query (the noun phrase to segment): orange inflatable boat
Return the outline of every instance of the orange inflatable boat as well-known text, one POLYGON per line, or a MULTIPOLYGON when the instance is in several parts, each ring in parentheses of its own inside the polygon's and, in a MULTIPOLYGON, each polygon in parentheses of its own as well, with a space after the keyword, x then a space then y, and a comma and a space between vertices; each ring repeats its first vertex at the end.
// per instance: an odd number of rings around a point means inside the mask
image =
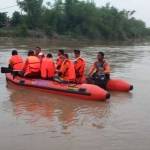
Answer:
POLYGON ((76 97, 80 99, 83 99, 97 101, 103 101, 109 98, 110 98, 110 94, 106 91, 99 87, 95 85, 89 84, 67 84, 61 83, 54 81, 38 79, 33 79, 25 78, 17 76, 13 77, 14 76, 10 73, 6 73, 6 77, 7 81, 9 81, 15 84, 22 86, 24 86, 36 88, 42 90, 44 90, 50 93, 59 94, 67 96, 76 97))

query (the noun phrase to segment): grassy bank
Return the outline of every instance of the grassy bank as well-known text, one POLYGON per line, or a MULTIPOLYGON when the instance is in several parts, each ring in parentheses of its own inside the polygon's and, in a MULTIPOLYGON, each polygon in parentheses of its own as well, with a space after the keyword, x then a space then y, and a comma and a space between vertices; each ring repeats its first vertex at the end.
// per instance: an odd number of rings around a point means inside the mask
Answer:
MULTIPOLYGON (((78 39, 72 39, 64 37, 58 38, 43 38, 25 37, 0 37, 0 48, 1 50, 6 49, 11 50, 14 48, 27 50, 35 48, 36 46, 40 46, 43 49, 52 50, 56 50, 59 48, 63 48, 69 50, 71 50, 75 48, 84 48, 86 49, 88 47, 106 47, 123 46, 129 46, 137 45, 141 44, 142 45, 145 43, 149 43, 150 39, 143 39, 123 41, 108 41, 96 40, 92 40, 82 39, 84 40, 78 39)), ((94 48, 93 49, 94 51, 94 48)))
POLYGON ((50 35, 43 31, 37 30, 28 30, 26 27, 22 26, 18 26, 20 27, 11 28, 7 27, 3 28, 0 28, 0 37, 3 38, 3 37, 16 38, 35 39, 42 39, 47 40, 51 39, 52 40, 68 41, 73 41, 88 42, 96 43, 103 42, 103 43, 108 42, 120 42, 141 41, 146 40, 144 39, 150 40, 150 36, 141 37, 135 38, 121 39, 112 39, 107 40, 103 38, 88 38, 85 36, 83 36, 79 35, 79 36, 71 34, 69 35, 61 35, 54 33, 50 35))

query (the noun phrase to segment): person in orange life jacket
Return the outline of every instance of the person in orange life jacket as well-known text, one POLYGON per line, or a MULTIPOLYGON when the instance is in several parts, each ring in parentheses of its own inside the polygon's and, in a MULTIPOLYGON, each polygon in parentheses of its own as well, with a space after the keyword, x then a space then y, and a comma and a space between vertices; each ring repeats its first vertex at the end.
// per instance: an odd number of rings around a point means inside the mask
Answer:
POLYGON ((105 89, 106 87, 107 81, 109 80, 110 76, 110 67, 109 65, 104 58, 104 53, 102 52, 98 52, 97 59, 96 63, 95 61, 94 63, 90 69, 89 76, 88 80, 86 80, 90 83, 93 83, 105 89))
POLYGON ((76 75, 76 81, 77 83, 81 83, 84 79, 85 67, 85 60, 84 59, 80 57, 80 50, 74 50, 75 59, 74 64, 75 71, 76 75))
POLYGON ((41 64, 44 57, 45 59, 45 56, 41 51, 38 55, 39 60, 40 58, 40 62, 41 64))
POLYGON ((64 54, 64 50, 63 49, 59 49, 58 52, 58 56, 56 62, 56 69, 59 71, 61 67, 63 60, 64 55, 63 57, 64 54))
POLYGON ((71 82, 75 82, 75 77, 76 79, 75 75, 75 71, 73 62, 69 59, 68 54, 64 54, 63 58, 62 56, 63 60, 59 73, 58 71, 58 75, 62 78, 63 81, 71 82))
POLYGON ((10 59, 9 60, 9 68, 13 70, 17 70, 22 71, 23 69, 24 62, 22 57, 19 55, 18 54, 17 50, 13 50, 12 53, 12 55, 10 59))
POLYGON ((36 47, 35 50, 34 54, 35 52, 35 56, 39 57, 38 56, 40 55, 38 54, 42 52, 42 51, 40 47, 36 47))
POLYGON ((34 51, 30 50, 28 53, 28 56, 25 62, 23 70, 24 72, 24 76, 27 77, 39 77, 40 75, 40 59, 38 57, 34 56, 34 51))
POLYGON ((52 54, 50 54, 50 53, 46 55, 48 56, 42 59, 41 68, 41 77, 45 79, 53 79, 53 78, 55 75, 55 66, 54 62, 52 58, 53 57, 52 54))

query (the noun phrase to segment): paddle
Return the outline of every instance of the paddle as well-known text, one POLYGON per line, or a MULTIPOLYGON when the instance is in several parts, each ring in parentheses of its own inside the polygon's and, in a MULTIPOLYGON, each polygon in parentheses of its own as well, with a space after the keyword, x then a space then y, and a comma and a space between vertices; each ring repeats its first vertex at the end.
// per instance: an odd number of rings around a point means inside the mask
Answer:
POLYGON ((24 73, 20 70, 13 70, 8 67, 1 67, 1 73, 12 73, 13 77, 18 76, 16 75, 22 76, 23 74, 24 73))
POLYGON ((1 73, 11 73, 12 71, 10 68, 6 67, 1 67, 1 73))

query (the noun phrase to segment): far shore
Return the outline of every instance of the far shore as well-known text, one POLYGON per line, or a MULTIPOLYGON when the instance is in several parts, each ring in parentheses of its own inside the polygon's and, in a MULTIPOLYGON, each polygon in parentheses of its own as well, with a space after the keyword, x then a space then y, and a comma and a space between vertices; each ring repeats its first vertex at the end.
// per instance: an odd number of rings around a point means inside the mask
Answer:
POLYGON ((36 46, 39 46, 45 48, 55 48, 59 47, 64 48, 77 48, 95 46, 104 46, 108 45, 110 46, 121 45, 125 46, 126 45, 137 45, 140 43, 145 43, 146 41, 150 41, 150 38, 140 39, 135 39, 123 41, 109 41, 97 39, 92 40, 90 39, 77 38, 61 37, 50 38, 46 37, 42 38, 30 37, 0 37, 0 45, 3 49, 3 47, 10 48, 30 48, 28 47, 32 48, 36 46))

